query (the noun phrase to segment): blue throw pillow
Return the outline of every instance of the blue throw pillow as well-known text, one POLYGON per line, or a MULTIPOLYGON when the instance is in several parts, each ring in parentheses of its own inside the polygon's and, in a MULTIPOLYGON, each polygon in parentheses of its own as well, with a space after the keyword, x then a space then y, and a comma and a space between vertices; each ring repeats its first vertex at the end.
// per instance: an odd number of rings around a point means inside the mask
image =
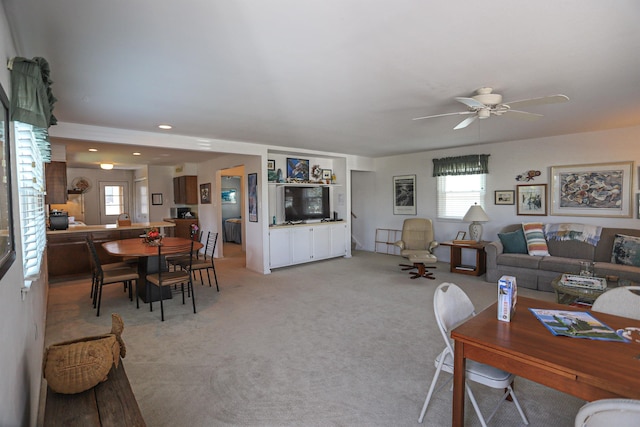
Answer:
POLYGON ((522 228, 512 232, 504 233, 498 233, 498 236, 504 248, 503 253, 517 253, 528 254, 527 243, 522 228))

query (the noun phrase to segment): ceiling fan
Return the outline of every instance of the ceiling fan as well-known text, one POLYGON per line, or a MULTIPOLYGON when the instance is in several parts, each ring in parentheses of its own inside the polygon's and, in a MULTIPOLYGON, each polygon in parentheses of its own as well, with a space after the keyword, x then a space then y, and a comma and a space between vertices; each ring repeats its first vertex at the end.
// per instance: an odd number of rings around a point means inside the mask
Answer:
POLYGON ((566 95, 559 94, 542 97, 519 100, 503 103, 501 94, 492 93, 493 89, 488 87, 483 87, 477 90, 477 94, 471 97, 455 97, 455 100, 464 104, 468 107, 467 111, 448 113, 414 118, 413 120, 419 120, 446 116, 459 115, 470 115, 455 127, 454 130, 465 128, 477 119, 484 119, 488 118, 492 115, 498 116, 505 115, 515 118, 529 120, 536 120, 543 116, 539 114, 512 109, 514 107, 531 106, 566 102, 570 100, 566 95))

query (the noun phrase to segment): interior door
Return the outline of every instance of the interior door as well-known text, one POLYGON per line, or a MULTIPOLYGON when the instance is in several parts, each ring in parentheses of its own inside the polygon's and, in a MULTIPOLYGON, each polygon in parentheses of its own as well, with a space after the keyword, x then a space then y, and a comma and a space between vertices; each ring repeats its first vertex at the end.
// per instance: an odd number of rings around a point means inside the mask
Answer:
POLYGON ((146 178, 141 179, 134 180, 134 211, 132 216, 132 221, 138 223, 149 222, 149 204, 148 187, 146 178))
POLYGON ((123 213, 127 213, 131 217, 129 206, 130 195, 128 181, 100 181, 99 188, 100 195, 99 199, 100 215, 100 224, 112 224, 116 223, 119 216, 123 213))

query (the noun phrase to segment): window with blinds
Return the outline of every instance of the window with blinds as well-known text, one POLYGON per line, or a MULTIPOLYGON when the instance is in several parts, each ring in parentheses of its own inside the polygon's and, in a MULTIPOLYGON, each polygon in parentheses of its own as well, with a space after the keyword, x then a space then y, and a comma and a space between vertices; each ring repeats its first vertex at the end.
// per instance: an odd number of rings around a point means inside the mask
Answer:
POLYGON ((23 259, 23 268, 26 288, 30 286, 31 282, 39 277, 41 268, 44 249, 46 245, 46 217, 44 199, 44 171, 43 162, 38 145, 38 139, 32 126, 21 122, 13 121, 17 152, 17 165, 19 205, 21 224, 23 259))
POLYGON ((475 174, 471 175, 449 175, 437 177, 437 219, 450 219, 461 220, 469 209, 475 203, 482 206, 484 205, 486 174, 475 174))

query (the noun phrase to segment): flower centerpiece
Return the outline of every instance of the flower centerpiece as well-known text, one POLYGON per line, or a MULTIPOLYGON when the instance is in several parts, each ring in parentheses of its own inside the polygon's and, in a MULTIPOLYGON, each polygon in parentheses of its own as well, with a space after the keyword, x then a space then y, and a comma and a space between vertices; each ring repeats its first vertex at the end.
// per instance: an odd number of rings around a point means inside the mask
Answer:
POLYGON ((197 236, 197 233, 199 229, 198 225, 196 223, 192 223, 190 226, 190 236, 193 241, 197 236))
POLYGON ((160 245, 162 241, 162 237, 159 231, 156 227, 153 227, 145 231, 144 237, 143 239, 146 244, 153 246, 158 246, 160 245))

